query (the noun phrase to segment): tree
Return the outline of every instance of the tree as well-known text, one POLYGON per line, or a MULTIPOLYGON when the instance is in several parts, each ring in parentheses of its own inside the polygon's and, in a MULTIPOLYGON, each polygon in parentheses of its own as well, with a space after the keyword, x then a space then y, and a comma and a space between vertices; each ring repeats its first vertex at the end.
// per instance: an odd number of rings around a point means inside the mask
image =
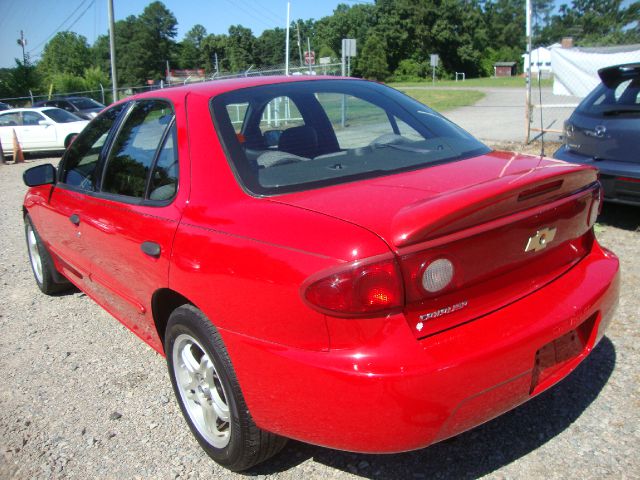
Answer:
POLYGON ((253 54, 255 45, 255 39, 251 30, 240 25, 236 25, 229 27, 228 46, 228 54, 231 70, 235 72, 245 70, 254 63, 254 58, 253 54))
POLYGON ((177 21, 173 13, 167 9, 165 5, 159 1, 155 1, 147 6, 138 18, 139 24, 141 31, 137 32, 135 36, 137 41, 146 46, 150 54, 145 56, 145 61, 146 75, 148 79, 157 79, 162 78, 165 70, 166 61, 170 59, 175 45, 175 38, 177 34, 177 21))
POLYGON ((86 38, 73 32, 66 31, 57 33, 45 46, 38 67, 42 74, 49 78, 57 74, 63 74, 75 76, 81 76, 86 68, 91 65, 91 52, 88 44, 86 38))
POLYGON ((388 76, 388 66, 386 58, 386 46, 380 36, 375 33, 371 33, 367 38, 357 60, 357 65, 359 73, 365 78, 382 81, 388 76))
POLYGON ((208 60, 203 56, 203 52, 202 48, 204 39, 207 37, 207 31, 202 25, 196 24, 185 36, 183 40, 179 45, 180 49, 179 58, 179 63, 181 68, 205 68, 208 60))
POLYGON ((203 60, 205 61, 205 67, 208 72, 216 72, 215 58, 218 57, 218 71, 227 71, 230 69, 227 52, 228 48, 228 36, 223 34, 219 35, 210 34, 202 40, 201 47, 203 60))
POLYGON ((266 29, 255 41, 254 59, 257 66, 270 66, 279 65, 284 62, 285 41, 286 37, 286 30, 282 28, 266 29))
POLYGON ((27 97, 30 93, 39 93, 40 90, 41 80, 35 66, 31 65, 27 57, 27 61, 23 63, 19 60, 15 58, 16 67, 5 72, 0 83, 0 95, 4 98, 27 97))

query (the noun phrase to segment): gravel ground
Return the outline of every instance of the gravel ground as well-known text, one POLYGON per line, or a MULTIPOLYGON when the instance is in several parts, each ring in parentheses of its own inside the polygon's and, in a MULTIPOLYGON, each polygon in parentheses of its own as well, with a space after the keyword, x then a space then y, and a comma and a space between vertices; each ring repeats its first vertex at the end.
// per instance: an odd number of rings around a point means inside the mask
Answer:
MULTIPOLYGON (((229 473, 210 461, 191 436, 173 398, 164 360, 79 291, 56 297, 42 296, 33 281, 24 244, 20 205, 25 190, 20 177, 25 168, 46 161, 38 158, 23 165, 0 165, 0 225, 4 243, 0 253, 0 373, 3 384, 0 390, 0 478, 145 478, 239 478, 247 476, 281 479, 316 478, 426 479, 435 478, 640 478, 639 444, 640 390, 640 336, 637 329, 640 301, 640 208, 606 205, 597 233, 602 243, 619 254, 624 268, 620 304, 607 336, 588 359, 565 381, 519 408, 460 436, 417 452, 382 456, 350 454, 291 441, 279 456, 244 475, 229 473)), ((380 425, 394 435, 393 425, 380 425)))

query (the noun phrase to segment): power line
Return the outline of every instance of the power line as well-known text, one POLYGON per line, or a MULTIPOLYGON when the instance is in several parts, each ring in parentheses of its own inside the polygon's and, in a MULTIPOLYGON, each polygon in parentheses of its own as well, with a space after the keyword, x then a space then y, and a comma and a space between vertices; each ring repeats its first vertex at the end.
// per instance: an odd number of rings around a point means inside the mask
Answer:
POLYGON ((262 18, 249 9, 245 8, 243 4, 234 2, 235 1, 230 0, 226 0, 227 2, 235 8, 238 8, 248 15, 250 16, 262 24, 270 28, 274 28, 272 23, 268 23, 262 18))
POLYGON ((55 34, 59 32, 66 22, 74 16, 79 10, 87 0, 82 0, 75 9, 47 38, 29 51, 29 55, 30 54, 37 50, 41 46, 47 43, 55 34))
MULTIPOLYGON (((64 29, 67 31, 71 30, 79 20, 83 18, 83 17, 87 12, 93 5, 95 2, 95 0, 92 0, 89 4, 75 20, 68 26, 64 29)), ((50 38, 57 33, 57 31, 49 37, 50 38)), ((86 1, 87 0, 83 0, 81 5, 85 3, 86 1)), ((48 39, 44 42, 37 46, 39 46, 48 41, 48 39)), ((31 52, 33 52, 37 47, 30 51, 31 52)), ((79 8, 74 12, 75 14, 79 8)), ((41 50, 37 52, 40 53, 42 49, 41 50)))
POLYGON ((269 21, 270 20, 278 23, 282 23, 286 22, 286 18, 284 16, 280 16, 276 14, 271 10, 265 7, 255 0, 251 0, 252 4, 259 9, 266 15, 270 17, 269 21))

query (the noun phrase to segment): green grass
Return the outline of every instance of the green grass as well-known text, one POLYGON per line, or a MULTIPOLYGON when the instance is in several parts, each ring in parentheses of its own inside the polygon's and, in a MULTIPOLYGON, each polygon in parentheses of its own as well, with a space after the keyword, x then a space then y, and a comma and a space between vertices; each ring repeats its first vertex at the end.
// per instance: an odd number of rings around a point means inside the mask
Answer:
POLYGON ((418 101, 440 112, 474 104, 483 98, 486 95, 482 92, 474 90, 404 90, 400 87, 395 87, 404 93, 412 97, 418 101))
MULTIPOLYGON (((389 83, 389 85, 395 88, 402 89, 402 87, 414 87, 418 86, 423 87, 433 86, 440 87, 478 87, 511 88, 526 87, 525 79, 521 77, 488 77, 486 78, 480 78, 468 79, 464 81, 444 80, 437 80, 434 85, 429 78, 419 82, 399 82, 389 83)), ((553 83, 553 79, 542 79, 541 83, 543 87, 551 87, 553 83)), ((534 76, 533 85, 537 86, 537 78, 534 76)))

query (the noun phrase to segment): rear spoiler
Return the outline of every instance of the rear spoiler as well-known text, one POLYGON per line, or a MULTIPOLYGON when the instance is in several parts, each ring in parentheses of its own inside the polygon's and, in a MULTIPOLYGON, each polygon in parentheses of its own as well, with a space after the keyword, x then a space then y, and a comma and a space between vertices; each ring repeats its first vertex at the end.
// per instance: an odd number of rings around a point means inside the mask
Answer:
POLYGON ((598 74, 601 79, 603 84, 610 88, 614 88, 623 80, 636 77, 640 77, 640 63, 629 63, 631 64, 626 64, 607 67, 598 70, 598 74))

